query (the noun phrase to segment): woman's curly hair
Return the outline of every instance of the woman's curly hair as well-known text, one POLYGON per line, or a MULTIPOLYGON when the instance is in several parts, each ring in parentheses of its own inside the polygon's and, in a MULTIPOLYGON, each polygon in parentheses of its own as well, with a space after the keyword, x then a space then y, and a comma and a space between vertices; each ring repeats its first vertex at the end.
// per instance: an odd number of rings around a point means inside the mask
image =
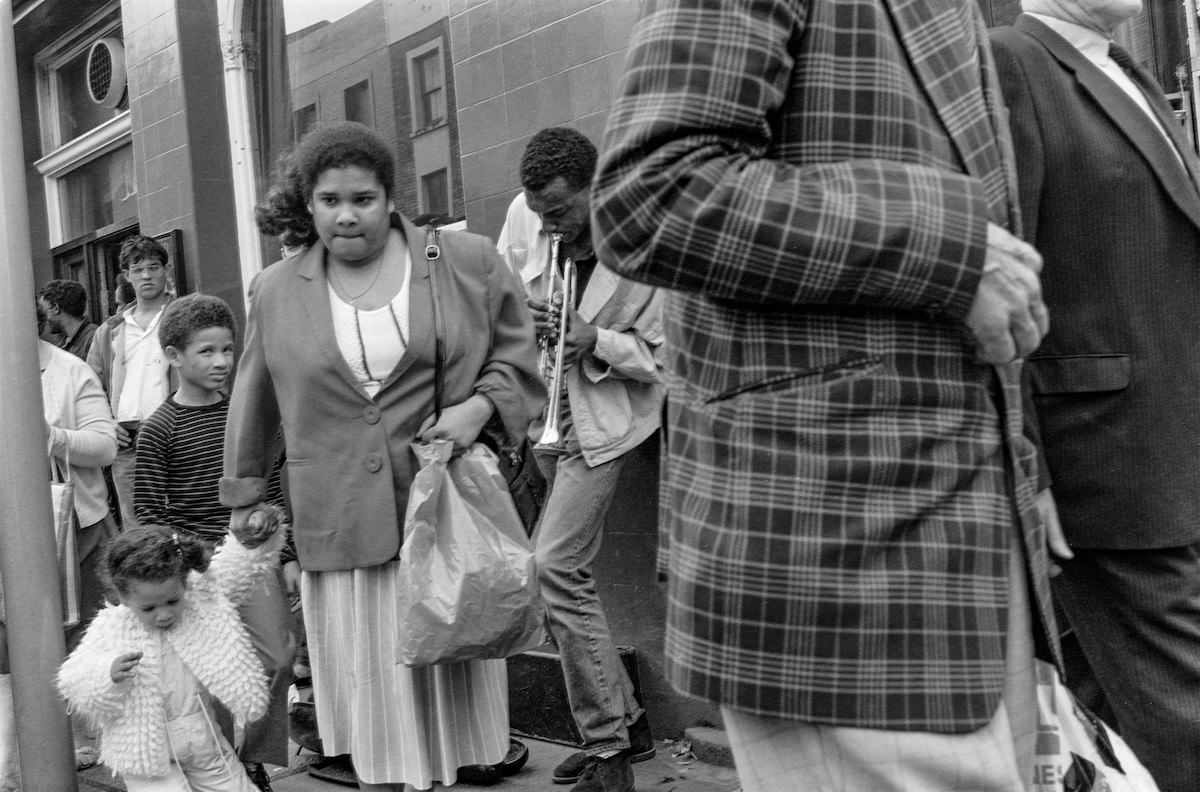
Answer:
POLYGON ((255 208, 255 219, 260 232, 266 235, 278 237, 281 244, 290 247, 301 247, 313 244, 319 238, 307 207, 307 199, 301 187, 299 175, 291 154, 285 154, 280 157, 272 184, 262 201, 255 208))

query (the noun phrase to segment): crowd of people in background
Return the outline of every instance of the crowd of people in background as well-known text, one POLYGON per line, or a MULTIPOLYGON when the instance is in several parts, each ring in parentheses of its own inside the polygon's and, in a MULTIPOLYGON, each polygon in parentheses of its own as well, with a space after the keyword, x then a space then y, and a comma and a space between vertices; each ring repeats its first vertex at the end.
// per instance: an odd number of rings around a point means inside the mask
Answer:
MULTIPOLYGON (((141 234, 121 245, 116 314, 94 325, 81 284, 54 279, 35 296, 48 458, 74 481, 81 620, 68 628, 59 688, 71 708, 78 767, 104 761, 131 789, 271 790, 269 767, 288 764, 288 700, 300 646, 323 752, 362 790, 499 782, 522 764, 525 746, 510 737, 506 663, 490 658, 412 668, 394 661, 405 510, 417 466, 413 443, 444 442, 463 453, 488 429, 506 449, 537 441, 552 421, 562 440, 532 449, 550 489, 530 537, 540 592, 582 749, 554 767, 551 780, 581 792, 635 792, 634 764, 656 753, 649 717, 618 654, 593 573, 623 462, 641 443, 662 441, 660 566, 667 578, 666 676, 679 691, 720 706, 744 792, 1028 791, 1037 754, 1039 662, 1116 727, 1165 792, 1194 789, 1200 755, 1200 434, 1191 409, 1200 390, 1200 165, 1159 88, 1111 39, 1141 0, 1027 0, 1014 27, 988 32, 974 4, 869 0, 711 4, 659 0, 645 4, 630 43, 626 72, 600 148, 575 129, 552 127, 532 135, 516 168, 521 184, 497 239, 415 223, 398 212, 394 157, 377 133, 355 122, 315 127, 286 155, 256 213, 260 229, 280 242, 280 259, 249 283, 244 335, 219 297, 173 293, 167 249, 141 234)), ((20 790, 6 631, 0 619, 0 792, 20 790)))

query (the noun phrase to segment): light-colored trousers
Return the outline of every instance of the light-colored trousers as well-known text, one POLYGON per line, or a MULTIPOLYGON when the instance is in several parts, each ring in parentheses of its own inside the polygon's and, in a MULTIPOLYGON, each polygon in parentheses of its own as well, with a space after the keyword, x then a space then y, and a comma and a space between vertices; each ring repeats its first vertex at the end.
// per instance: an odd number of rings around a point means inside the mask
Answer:
POLYGON ((128 792, 258 792, 257 787, 251 782, 235 752, 215 727, 209 712, 207 719, 204 712, 197 711, 170 721, 167 726, 172 758, 168 773, 162 776, 146 777, 127 775, 123 777, 128 792))

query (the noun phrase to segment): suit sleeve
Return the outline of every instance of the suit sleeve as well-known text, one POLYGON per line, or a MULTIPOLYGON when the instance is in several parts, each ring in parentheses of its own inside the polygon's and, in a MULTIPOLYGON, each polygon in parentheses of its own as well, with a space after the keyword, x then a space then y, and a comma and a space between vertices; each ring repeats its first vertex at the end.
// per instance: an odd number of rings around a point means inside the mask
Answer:
POLYGON ((1018 175, 1019 195, 1025 240, 1036 247, 1040 206, 1040 198, 1045 175, 1045 146, 1032 95, 1028 89, 1029 76, 1018 54, 1021 48, 1017 38, 1020 34, 1012 28, 992 31, 990 41, 998 76, 1008 113, 1018 175))
POLYGON ((538 351, 532 317, 526 304, 524 289, 513 272, 497 252, 486 245, 481 245, 485 276, 488 280, 489 308, 492 328, 491 351, 474 385, 474 390, 485 395, 492 401, 508 435, 516 441, 525 438, 529 425, 540 412, 546 400, 545 387, 537 370, 538 351))
MULTIPOLYGON (((1011 27, 990 32, 990 42, 999 81, 1007 108, 1017 167, 1020 204, 1025 239, 1036 247, 1039 226, 1040 200, 1045 174, 1045 146, 1032 95, 1028 89, 1029 77, 1019 54, 1023 48, 1020 34, 1011 27)), ((1025 434, 1038 450, 1038 490, 1050 488, 1052 481, 1042 439, 1041 427, 1034 400, 1029 366, 1023 366, 1021 379, 1025 434)))
POLYGON ((267 364, 262 335, 262 309, 264 282, 263 273, 258 273, 250 284, 246 339, 229 408, 224 447, 224 470, 219 486, 221 503, 232 508, 252 505, 266 499, 269 479, 275 460, 280 424, 280 416, 273 383, 267 364))
POLYGON ((649 0, 632 37, 622 91, 610 117, 592 202, 600 257, 629 277, 748 306, 846 305, 921 310, 962 318, 970 310, 983 262, 988 214, 982 185, 965 174, 882 159, 849 159, 797 166, 772 154, 780 143, 770 124, 785 108, 795 63, 792 51, 805 32, 803 3, 738 1, 718 4, 683 0, 649 0))

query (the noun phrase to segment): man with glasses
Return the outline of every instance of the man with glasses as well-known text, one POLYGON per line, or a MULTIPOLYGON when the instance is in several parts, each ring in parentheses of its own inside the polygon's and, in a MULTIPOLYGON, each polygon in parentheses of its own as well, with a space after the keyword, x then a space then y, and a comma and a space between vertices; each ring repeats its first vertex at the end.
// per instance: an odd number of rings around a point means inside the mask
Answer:
POLYGON ((112 474, 124 529, 137 526, 133 502, 136 437, 140 422, 163 403, 176 386, 171 381, 171 370, 158 339, 158 325, 164 308, 170 298, 167 288, 168 253, 159 242, 149 237, 138 235, 125 240, 118 255, 121 269, 134 288, 136 300, 120 314, 122 321, 104 323, 96 332, 88 361, 97 374, 108 395, 112 412, 117 421, 118 454, 112 466, 112 474))

